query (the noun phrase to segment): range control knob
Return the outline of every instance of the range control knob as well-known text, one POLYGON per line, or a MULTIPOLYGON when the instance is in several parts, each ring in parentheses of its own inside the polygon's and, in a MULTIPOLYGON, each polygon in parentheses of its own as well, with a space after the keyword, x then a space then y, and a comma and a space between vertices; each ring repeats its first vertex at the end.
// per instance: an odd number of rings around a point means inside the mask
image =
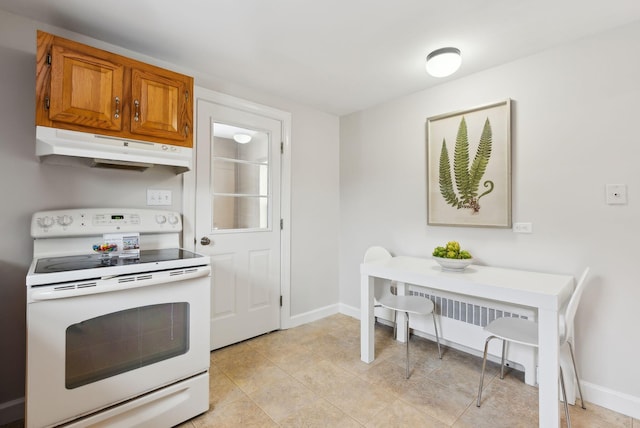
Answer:
POLYGON ((159 214, 160 215, 156 215, 156 221, 158 224, 162 224, 166 223, 167 219, 165 215, 159 214))
POLYGON ((54 225, 55 221, 52 217, 46 216, 44 217, 38 218, 37 222, 39 226, 44 228, 48 228, 54 225))
POLYGON ((175 215, 171 215, 168 217, 168 221, 171 225, 175 225, 177 224, 179 220, 178 217, 174 216, 175 215))
POLYGON ((58 216, 57 222, 62 226, 66 226, 70 225, 73 221, 73 218, 70 216, 68 215, 58 216))

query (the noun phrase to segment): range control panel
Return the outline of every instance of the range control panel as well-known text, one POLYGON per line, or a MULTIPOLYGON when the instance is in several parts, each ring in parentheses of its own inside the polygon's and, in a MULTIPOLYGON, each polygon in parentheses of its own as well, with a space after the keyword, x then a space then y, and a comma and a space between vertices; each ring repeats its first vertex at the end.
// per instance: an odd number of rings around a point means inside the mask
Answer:
POLYGON ((77 236, 98 235, 106 233, 130 232, 149 233, 157 233, 178 232, 182 231, 181 215, 177 212, 152 209, 134 209, 130 208, 118 209, 97 209, 73 209, 37 212, 32 216, 31 227, 31 237, 36 238, 65 237, 77 236))

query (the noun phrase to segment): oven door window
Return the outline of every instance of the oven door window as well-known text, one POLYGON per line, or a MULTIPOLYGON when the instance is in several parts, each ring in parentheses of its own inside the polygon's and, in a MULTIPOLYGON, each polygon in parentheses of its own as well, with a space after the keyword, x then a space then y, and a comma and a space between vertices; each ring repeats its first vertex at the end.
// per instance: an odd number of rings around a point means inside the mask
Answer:
POLYGON ((65 376, 66 389, 72 389, 184 354, 189 350, 189 303, 179 302, 140 307, 112 313, 73 324, 66 329, 65 376))

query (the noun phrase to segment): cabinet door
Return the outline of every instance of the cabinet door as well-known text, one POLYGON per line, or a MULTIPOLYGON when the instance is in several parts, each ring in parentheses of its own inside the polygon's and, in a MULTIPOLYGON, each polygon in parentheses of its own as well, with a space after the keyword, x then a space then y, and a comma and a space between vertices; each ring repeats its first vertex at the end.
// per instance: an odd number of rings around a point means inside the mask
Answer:
POLYGON ((69 123, 99 129, 122 130, 122 110, 124 66, 68 48, 54 45, 51 54, 51 92, 49 118, 53 121, 69 123))
POLYGON ((131 75, 132 94, 131 109, 131 133, 171 139, 180 145, 191 145, 191 117, 190 110, 192 105, 190 90, 192 86, 190 78, 186 76, 163 74, 153 71, 134 68, 131 75))

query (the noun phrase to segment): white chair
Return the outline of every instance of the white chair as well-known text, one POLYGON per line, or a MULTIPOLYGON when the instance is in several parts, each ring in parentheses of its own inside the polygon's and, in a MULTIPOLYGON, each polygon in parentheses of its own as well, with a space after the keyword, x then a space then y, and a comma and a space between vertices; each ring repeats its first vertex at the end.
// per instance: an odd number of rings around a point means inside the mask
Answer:
MULTIPOLYGON (((396 295, 391 292, 390 286, 381 286, 381 284, 375 284, 374 289, 374 295, 375 305, 380 306, 392 310, 394 315, 394 337, 396 337, 396 327, 397 311, 405 312, 405 332, 406 354, 406 378, 410 378, 409 369, 409 340, 410 336, 409 327, 409 314, 431 315, 433 319, 435 334, 438 348, 439 358, 442 358, 437 327, 435 319, 434 309, 434 305, 432 301, 423 297, 411 295, 408 296, 396 295)), ((384 247, 375 246, 369 248, 365 253, 364 262, 369 262, 391 258, 391 254, 384 247)))
MULTIPOLYGON (((538 347, 538 323, 519 318, 502 317, 495 320, 488 324, 484 329, 491 334, 485 341, 482 371, 477 399, 477 407, 480 407, 482 390, 487 356, 488 345, 491 340, 497 338, 502 340, 501 372, 499 378, 504 379, 505 345, 507 341, 534 347, 538 347)), ((579 392, 582 408, 586 409, 584 403, 574 356, 573 346, 574 320, 578 305, 586 284, 590 269, 587 267, 582 274, 574 291, 564 311, 560 316, 559 322, 560 334, 560 349, 568 345, 579 392)), ((568 427, 571 426, 568 408, 563 373, 560 367, 560 382, 564 403, 564 408, 568 427)))

